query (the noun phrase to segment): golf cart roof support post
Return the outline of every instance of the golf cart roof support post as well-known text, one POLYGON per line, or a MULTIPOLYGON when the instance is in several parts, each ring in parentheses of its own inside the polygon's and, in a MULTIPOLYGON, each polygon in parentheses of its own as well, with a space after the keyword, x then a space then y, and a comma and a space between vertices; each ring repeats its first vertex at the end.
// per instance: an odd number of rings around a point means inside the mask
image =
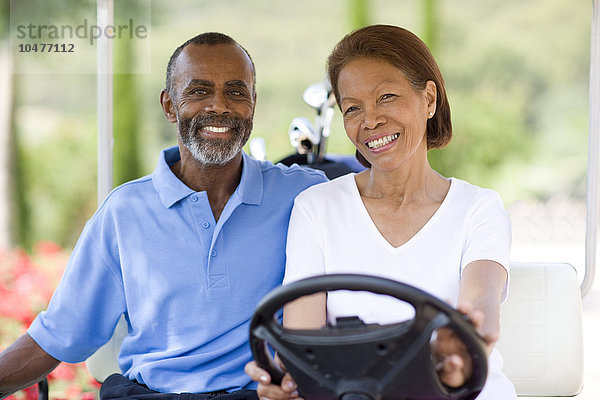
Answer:
MULTIPOLYGON (((100 35, 97 44, 97 125, 98 129, 97 146, 97 197, 99 206, 113 188, 113 91, 112 40, 106 35, 100 35)), ((114 26, 114 0, 97 0, 97 26, 105 33, 108 26, 114 26)))
POLYGON ((582 297, 586 295, 592 285, 595 273, 597 248, 597 237, 599 202, 600 169, 599 165, 600 151, 600 0, 593 0, 591 36, 590 73, 589 96, 589 130, 587 184, 586 211, 586 261, 584 278, 581 284, 581 291, 582 297))

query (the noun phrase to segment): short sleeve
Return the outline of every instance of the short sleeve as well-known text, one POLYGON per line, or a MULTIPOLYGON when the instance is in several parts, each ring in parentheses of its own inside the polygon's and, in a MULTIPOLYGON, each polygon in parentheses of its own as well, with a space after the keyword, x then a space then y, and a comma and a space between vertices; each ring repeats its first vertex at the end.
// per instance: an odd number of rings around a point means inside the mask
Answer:
MULTIPOLYGON (((461 272, 469 263, 479 260, 489 260, 494 261, 501 265, 509 272, 509 262, 511 242, 511 224, 509 216, 503 205, 501 198, 496 192, 490 190, 486 190, 485 194, 476 200, 468 225, 465 245, 463 249, 461 264, 461 272)), ((504 301, 507 294, 508 279, 502 297, 504 301)))
POLYGON ((119 317, 125 311, 125 302, 122 281, 113 268, 109 266, 106 255, 100 251, 102 241, 94 235, 88 222, 71 256, 63 277, 54 293, 46 311, 41 312, 32 323, 27 332, 48 354, 61 361, 73 363, 84 361, 111 337, 119 317))
POLYGON ((318 226, 316 222, 314 213, 310 212, 305 198, 302 194, 295 199, 290 219, 287 238, 286 253, 286 265, 285 274, 283 282, 285 284, 302 279, 325 274, 325 266, 322 243, 320 239, 318 226))

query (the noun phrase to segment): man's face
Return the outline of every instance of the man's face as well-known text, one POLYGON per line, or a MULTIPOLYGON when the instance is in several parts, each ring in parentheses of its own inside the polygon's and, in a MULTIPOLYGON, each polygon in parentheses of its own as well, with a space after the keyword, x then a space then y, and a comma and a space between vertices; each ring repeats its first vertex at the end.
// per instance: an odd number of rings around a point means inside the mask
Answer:
POLYGON ((191 44, 184 49, 177 60, 173 75, 173 89, 172 98, 178 126, 178 133, 182 142, 196 160, 205 165, 223 165, 230 161, 240 152, 250 136, 255 104, 254 81, 254 73, 251 61, 243 50, 235 44, 201 45, 191 44))

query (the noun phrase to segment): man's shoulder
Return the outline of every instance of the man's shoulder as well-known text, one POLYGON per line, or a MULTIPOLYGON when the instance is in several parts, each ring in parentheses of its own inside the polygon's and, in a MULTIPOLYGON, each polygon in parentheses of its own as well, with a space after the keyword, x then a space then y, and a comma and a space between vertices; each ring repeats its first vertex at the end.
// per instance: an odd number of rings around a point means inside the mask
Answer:
POLYGON ((131 220, 131 215, 142 210, 147 210, 148 200, 152 186, 152 180, 151 176, 146 176, 124 183, 115 188, 109 193, 86 223, 86 230, 89 232, 97 232, 94 234, 99 234, 99 232, 109 232, 114 231, 116 225, 123 223, 129 223, 131 220))
POLYGON ((155 192, 152 181, 152 175, 147 175, 142 177, 123 183, 112 190, 107 196, 99 207, 97 212, 101 212, 107 209, 117 209, 122 206, 131 207, 131 202, 137 198, 141 199, 148 198, 149 191, 155 192))
POLYGON ((135 195, 148 189, 152 187, 152 175, 148 175, 131 180, 121 184, 112 190, 107 199, 113 197, 119 198, 122 197, 127 197, 131 195, 135 195))

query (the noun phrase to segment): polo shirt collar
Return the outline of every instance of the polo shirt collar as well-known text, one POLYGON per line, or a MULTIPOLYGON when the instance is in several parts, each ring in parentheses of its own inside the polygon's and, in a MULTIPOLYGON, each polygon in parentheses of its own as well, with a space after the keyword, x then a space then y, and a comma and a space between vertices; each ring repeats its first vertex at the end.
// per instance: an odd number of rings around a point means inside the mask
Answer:
POLYGON ((259 161, 246 154, 245 152, 242 152, 243 160, 243 167, 241 180, 236 191, 240 197, 242 202, 247 204, 260 205, 263 197, 263 178, 261 166, 259 161))
MULTIPOLYGON (((179 148, 177 145, 166 149, 161 152, 159 158, 158 163, 152 175, 152 179, 154 187, 157 192, 164 207, 168 208, 184 198, 195 192, 176 177, 174 173, 171 171, 170 166, 180 160, 179 148)), ((243 164, 242 175, 240 183, 236 189, 235 193, 239 199, 244 203, 258 205, 262 202, 263 188, 263 179, 259 162, 243 152, 243 164)))
POLYGON ((160 154, 157 165, 152 175, 152 180, 154 187, 158 194, 163 205, 167 208, 171 207, 175 203, 193 193, 194 191, 177 178, 175 174, 171 171, 170 166, 180 160, 179 150, 178 146, 173 146, 163 150, 160 154))

